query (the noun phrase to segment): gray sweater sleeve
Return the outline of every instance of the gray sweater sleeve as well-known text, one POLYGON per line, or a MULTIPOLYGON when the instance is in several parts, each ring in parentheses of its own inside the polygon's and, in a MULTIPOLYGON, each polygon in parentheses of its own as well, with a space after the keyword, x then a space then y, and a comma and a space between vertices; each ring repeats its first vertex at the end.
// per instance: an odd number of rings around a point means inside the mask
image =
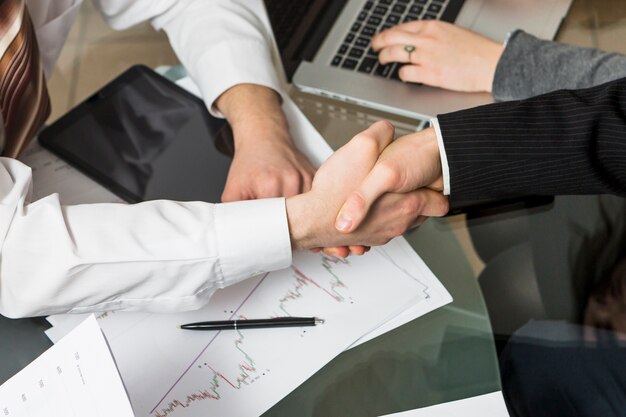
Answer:
POLYGON ((626 56, 614 53, 608 53, 596 49, 577 47, 539 39, 519 30, 512 33, 496 68, 492 89, 494 98, 499 101, 523 99, 556 90, 565 89, 577 89, 590 87, 621 78, 626 77, 626 56))

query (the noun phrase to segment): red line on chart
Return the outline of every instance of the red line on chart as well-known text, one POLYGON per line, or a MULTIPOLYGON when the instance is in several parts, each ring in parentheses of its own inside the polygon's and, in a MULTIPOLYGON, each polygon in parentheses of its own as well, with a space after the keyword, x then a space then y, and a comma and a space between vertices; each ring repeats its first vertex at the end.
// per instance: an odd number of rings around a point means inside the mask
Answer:
MULTIPOLYGON (((158 402, 150 412, 152 415, 158 407, 165 399, 192 367, 201 356, 209 347, 222 331, 220 329, 215 335, 200 352, 193 360, 180 376, 168 390, 158 402)), ((267 277, 270 273, 266 273, 259 281, 246 297, 232 314, 229 318, 229 320, 233 318, 248 300, 261 284, 267 277)))
MULTIPOLYGON (((181 400, 175 398, 165 403, 159 412, 155 412, 163 403, 168 396, 181 380, 185 376, 222 332, 218 331, 205 346, 163 396, 150 412, 155 417, 165 417, 172 413, 177 407, 186 408, 194 402, 201 400, 212 399, 219 400, 221 396, 218 389, 220 385, 219 381, 222 381, 233 389, 239 390, 243 384, 247 385, 252 373, 257 372, 254 360, 241 347, 243 340, 243 335, 239 333, 240 337, 235 342, 235 347, 244 355, 245 360, 239 363, 239 375, 231 380, 224 374, 205 363, 206 367, 213 373, 209 387, 200 389, 186 396, 181 400)), ((296 282, 279 301, 281 310, 290 315, 284 306, 287 302, 301 298, 303 295, 301 291, 304 287, 309 286, 316 288, 338 303, 345 302, 345 298, 337 289, 342 288, 348 288, 333 271, 333 265, 344 264, 350 265, 348 261, 323 256, 321 260, 321 266, 332 277, 327 288, 308 276, 293 264, 291 268, 296 282)), ((269 275, 267 272, 258 282, 228 319, 233 319, 269 275)))
MULTIPOLYGON (((219 390, 220 386, 220 380, 224 381, 231 387, 237 390, 241 388, 244 384, 247 385, 252 372, 257 372, 254 359, 246 352, 241 347, 245 336, 238 330, 239 336, 235 341, 235 347, 245 356, 245 361, 239 363, 239 367, 240 373, 234 383, 221 372, 204 363, 213 374, 208 388, 203 388, 185 396, 183 401, 175 398, 165 405, 160 411, 156 412, 155 417, 166 417, 175 412, 178 407, 187 408, 195 402, 208 399, 219 400, 221 397, 219 390)), ((241 320, 246 318, 240 316, 241 320)))

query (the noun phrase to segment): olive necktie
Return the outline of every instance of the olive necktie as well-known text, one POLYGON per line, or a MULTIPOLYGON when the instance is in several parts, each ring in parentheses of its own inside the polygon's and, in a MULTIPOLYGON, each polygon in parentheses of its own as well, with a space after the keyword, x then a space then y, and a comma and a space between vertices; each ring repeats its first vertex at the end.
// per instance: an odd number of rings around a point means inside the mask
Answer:
POLYGON ((50 103, 33 25, 23 0, 0 0, 0 106, 3 130, 0 140, 2 148, 2 155, 15 158, 26 146, 42 125, 50 113, 50 103))

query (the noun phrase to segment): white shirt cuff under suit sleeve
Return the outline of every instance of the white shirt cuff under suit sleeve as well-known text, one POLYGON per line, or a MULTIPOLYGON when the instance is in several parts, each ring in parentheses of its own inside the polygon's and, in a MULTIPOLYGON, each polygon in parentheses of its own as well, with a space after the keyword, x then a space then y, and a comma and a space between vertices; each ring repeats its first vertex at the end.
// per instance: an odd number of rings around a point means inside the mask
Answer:
POLYGON ((450 195, 450 180, 449 167, 446 153, 442 135, 440 129, 439 123, 437 118, 432 118, 430 121, 431 126, 434 128, 437 138, 439 149, 441 162, 442 172, 444 186, 443 195, 450 195))

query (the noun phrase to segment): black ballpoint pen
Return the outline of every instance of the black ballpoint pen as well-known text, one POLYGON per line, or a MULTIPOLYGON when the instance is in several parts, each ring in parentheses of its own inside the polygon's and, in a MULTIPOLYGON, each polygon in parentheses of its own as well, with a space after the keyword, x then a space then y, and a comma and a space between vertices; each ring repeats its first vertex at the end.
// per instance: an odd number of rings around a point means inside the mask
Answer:
POLYGON ((263 328, 288 327, 313 326, 324 323, 324 320, 316 317, 277 317, 279 318, 261 319, 254 319, 232 320, 199 322, 180 325, 179 329, 192 330, 229 330, 248 329, 263 328))

